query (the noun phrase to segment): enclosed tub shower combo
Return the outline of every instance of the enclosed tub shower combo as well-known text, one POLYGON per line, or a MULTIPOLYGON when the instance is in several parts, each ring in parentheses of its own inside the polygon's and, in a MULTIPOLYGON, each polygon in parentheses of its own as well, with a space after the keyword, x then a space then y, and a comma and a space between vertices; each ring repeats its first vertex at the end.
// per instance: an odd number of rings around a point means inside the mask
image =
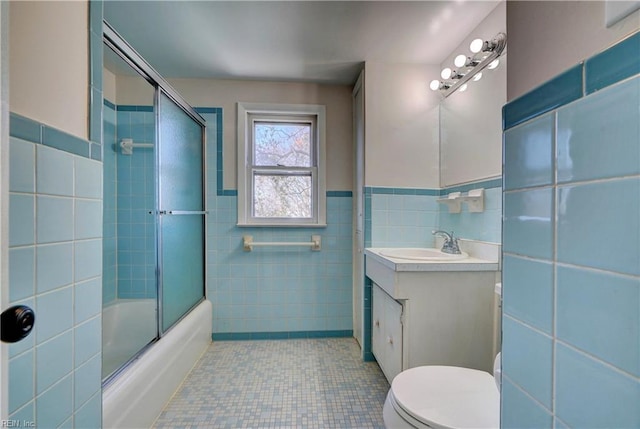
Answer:
POLYGON ((104 77, 113 81, 112 90, 104 92, 103 119, 104 162, 103 215, 104 228, 103 249, 103 427, 130 427, 149 426, 211 339, 211 307, 204 294, 205 265, 204 152, 205 121, 105 22, 104 27, 104 77))

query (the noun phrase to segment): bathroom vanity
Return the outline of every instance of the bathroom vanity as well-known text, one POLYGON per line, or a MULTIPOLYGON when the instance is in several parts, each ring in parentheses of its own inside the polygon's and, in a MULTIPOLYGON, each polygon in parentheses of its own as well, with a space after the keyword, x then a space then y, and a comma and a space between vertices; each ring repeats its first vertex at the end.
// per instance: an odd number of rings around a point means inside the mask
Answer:
POLYGON ((406 259, 395 257, 398 252, 388 252, 392 249, 372 248, 366 249, 366 274, 373 282, 372 301, 372 351, 389 382, 402 370, 423 365, 443 365, 467 367, 491 372, 494 355, 494 323, 495 301, 494 289, 499 268, 498 257, 500 247, 496 245, 494 250, 482 253, 481 257, 474 257, 471 250, 465 259, 406 259))

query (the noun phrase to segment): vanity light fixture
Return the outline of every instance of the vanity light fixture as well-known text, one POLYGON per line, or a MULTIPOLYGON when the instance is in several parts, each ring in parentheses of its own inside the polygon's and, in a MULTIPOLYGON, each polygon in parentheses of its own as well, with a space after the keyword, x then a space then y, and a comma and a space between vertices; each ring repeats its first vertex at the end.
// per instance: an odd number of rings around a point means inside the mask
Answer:
POLYGON ((479 39, 473 40, 470 45, 470 50, 473 55, 469 56, 460 54, 454 58, 454 65, 458 68, 454 70, 448 67, 442 70, 441 75, 442 81, 434 80, 430 83, 430 88, 435 91, 440 90, 445 98, 459 89, 463 92, 467 87, 468 80, 478 81, 483 77, 481 72, 484 68, 495 69, 499 64, 498 58, 503 52, 506 47, 506 33, 498 33, 493 39, 486 41, 479 39))

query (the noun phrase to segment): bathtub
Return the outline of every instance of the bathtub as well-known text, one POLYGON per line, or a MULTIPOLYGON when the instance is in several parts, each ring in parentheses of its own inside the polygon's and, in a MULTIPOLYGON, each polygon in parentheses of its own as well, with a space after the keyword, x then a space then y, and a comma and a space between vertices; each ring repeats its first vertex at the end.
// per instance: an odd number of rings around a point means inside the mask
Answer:
MULTIPOLYGON (((103 428, 147 428, 151 426, 175 391, 211 342, 212 322, 212 304, 205 299, 182 320, 127 367, 103 390, 103 428)), ((150 301, 148 300, 124 300, 103 310, 103 326, 107 329, 103 333, 103 345, 113 341, 113 329, 132 329, 140 320, 138 311, 146 311, 148 303, 131 301, 150 301), (118 318, 112 326, 104 319, 112 317, 118 318)), ((126 344, 118 348, 107 348, 103 359, 109 359, 130 345, 126 344)), ((139 330, 144 334, 144 327, 139 330)))

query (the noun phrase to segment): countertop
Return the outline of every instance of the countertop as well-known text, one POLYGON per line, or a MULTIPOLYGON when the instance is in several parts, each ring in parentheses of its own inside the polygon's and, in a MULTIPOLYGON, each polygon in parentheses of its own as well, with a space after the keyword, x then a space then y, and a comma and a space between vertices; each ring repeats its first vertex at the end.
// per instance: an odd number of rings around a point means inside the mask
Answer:
POLYGON ((392 270, 399 272, 415 272, 438 271, 499 271, 499 261, 494 261, 476 258, 471 256, 467 258, 459 260, 443 261, 425 261, 396 258, 380 255, 381 251, 389 250, 389 248, 365 248, 365 255, 384 265, 392 270))

